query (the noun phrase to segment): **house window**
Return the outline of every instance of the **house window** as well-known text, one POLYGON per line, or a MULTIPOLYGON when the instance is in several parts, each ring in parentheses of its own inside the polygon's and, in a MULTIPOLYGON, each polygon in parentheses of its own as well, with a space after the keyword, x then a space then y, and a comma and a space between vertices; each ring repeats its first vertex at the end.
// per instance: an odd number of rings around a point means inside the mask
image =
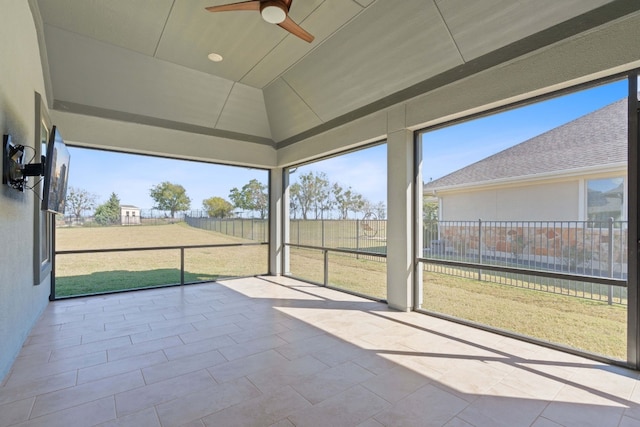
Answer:
POLYGON ((587 215, 589 221, 606 221, 610 218, 620 221, 623 217, 624 191, 624 179, 620 177, 616 178, 607 178, 587 180, 587 215))

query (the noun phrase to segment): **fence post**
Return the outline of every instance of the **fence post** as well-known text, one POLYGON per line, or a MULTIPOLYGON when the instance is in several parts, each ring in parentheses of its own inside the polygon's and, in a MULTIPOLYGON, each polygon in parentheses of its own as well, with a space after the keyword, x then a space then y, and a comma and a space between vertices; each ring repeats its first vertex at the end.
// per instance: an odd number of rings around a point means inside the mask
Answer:
POLYGON ((184 253, 184 247, 181 247, 180 250, 180 285, 184 285, 185 281, 184 280, 185 260, 184 253))
MULTIPOLYGON (((478 221, 478 263, 482 265, 482 221, 480 218, 478 221)), ((481 281, 482 279, 482 269, 478 269, 478 280, 481 281)))
POLYGON ((323 280, 324 286, 328 286, 329 263, 328 254, 328 250, 324 249, 323 251, 324 255, 324 276, 323 280))
POLYGON ((321 218, 321 242, 322 242, 321 246, 324 247, 325 245, 325 227, 324 218, 321 218))
MULTIPOLYGON (((359 232, 360 228, 359 223, 360 220, 356 218, 356 250, 359 251, 360 249, 360 236, 359 232)), ((359 259, 359 254, 356 254, 356 258, 359 259)))
MULTIPOLYGON (((608 277, 613 279, 613 274, 614 270, 613 265, 613 223, 614 219, 611 217, 609 218, 608 227, 609 238, 608 241, 608 277)), ((608 284, 608 304, 611 305, 613 304, 613 286, 608 284)))

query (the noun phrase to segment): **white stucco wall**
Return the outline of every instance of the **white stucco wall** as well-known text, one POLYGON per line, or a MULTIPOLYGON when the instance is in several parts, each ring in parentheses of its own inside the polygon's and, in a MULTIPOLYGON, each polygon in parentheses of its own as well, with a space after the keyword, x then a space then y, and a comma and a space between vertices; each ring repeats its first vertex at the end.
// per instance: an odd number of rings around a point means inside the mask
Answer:
MULTIPOLYGON (((33 277, 34 198, 31 191, 20 193, 5 186, 0 187, 0 233, 2 243, 0 247, 0 381, 6 376, 27 335, 47 304, 50 289, 48 276, 39 286, 34 286, 33 277)), ((44 83, 34 22, 28 1, 3 1, 0 16, 0 127, 2 134, 11 134, 14 143, 32 146, 35 136, 35 91, 44 95, 44 83)))
POLYGON ((559 221, 580 220, 580 205, 581 204, 579 178, 570 181, 513 187, 491 189, 443 194, 438 194, 441 205, 441 220, 455 220, 474 221, 480 219, 488 221, 559 221))

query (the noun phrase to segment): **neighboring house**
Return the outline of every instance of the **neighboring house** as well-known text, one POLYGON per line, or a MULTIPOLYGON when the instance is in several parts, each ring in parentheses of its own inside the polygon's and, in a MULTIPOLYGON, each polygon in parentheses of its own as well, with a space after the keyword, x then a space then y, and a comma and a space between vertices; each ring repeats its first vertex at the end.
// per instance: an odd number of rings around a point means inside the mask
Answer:
POLYGON ((424 185, 424 197, 438 197, 438 227, 425 236, 425 242, 431 251, 477 257, 481 248, 483 255, 504 259, 533 261, 563 267, 589 266, 600 271, 606 268, 608 258, 617 263, 616 272, 625 270, 623 262, 626 243, 620 230, 626 226, 607 222, 612 218, 616 221, 626 220, 627 184, 627 100, 623 99, 442 177, 424 185))
POLYGON ((120 205, 120 209, 121 223, 123 225, 141 225, 140 216, 140 208, 132 205, 120 205))
POLYGON ((436 196, 439 201, 439 220, 540 221, 566 221, 605 220, 612 216, 616 221, 626 219, 627 152, 627 102, 625 98, 572 121, 424 185, 424 195, 436 196))

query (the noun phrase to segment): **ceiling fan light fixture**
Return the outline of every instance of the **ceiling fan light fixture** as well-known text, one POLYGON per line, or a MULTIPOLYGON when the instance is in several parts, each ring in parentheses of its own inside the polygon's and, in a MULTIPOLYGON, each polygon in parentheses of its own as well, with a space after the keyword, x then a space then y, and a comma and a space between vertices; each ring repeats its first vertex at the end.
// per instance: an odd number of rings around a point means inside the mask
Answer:
POLYGON ((287 11, 285 7, 278 2, 269 2, 261 8, 261 15, 264 20, 269 23, 274 24, 280 24, 285 20, 287 15, 287 11))
POLYGON ((210 53, 207 58, 213 62, 221 62, 223 59, 222 55, 221 55, 217 53, 210 53))

